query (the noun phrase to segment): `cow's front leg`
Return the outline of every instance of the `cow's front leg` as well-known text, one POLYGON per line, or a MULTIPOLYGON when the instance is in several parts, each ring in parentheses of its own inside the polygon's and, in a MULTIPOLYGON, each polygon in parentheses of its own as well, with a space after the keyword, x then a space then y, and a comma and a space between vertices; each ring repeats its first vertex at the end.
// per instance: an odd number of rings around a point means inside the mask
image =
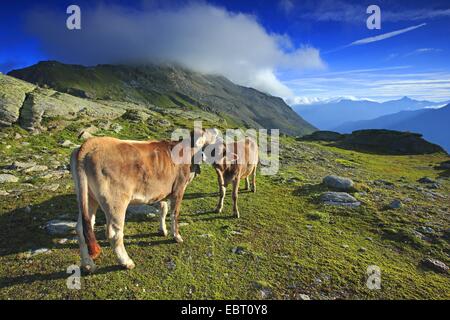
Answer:
POLYGON ((173 207, 172 209, 171 216, 171 222, 172 222, 171 226, 171 230, 174 238, 177 243, 181 243, 184 241, 179 233, 179 214, 181 205, 182 195, 183 194, 180 195, 176 195, 171 199, 171 203, 173 207))
POLYGON ((239 177, 237 177, 233 180, 232 185, 233 189, 232 190, 233 210, 233 213, 236 218, 239 218, 240 216, 237 203, 238 197, 239 184, 240 180, 239 177))
POLYGON ((166 218, 168 211, 168 205, 167 201, 161 201, 160 204, 160 219, 159 234, 163 236, 167 236, 168 234, 166 226, 166 218))

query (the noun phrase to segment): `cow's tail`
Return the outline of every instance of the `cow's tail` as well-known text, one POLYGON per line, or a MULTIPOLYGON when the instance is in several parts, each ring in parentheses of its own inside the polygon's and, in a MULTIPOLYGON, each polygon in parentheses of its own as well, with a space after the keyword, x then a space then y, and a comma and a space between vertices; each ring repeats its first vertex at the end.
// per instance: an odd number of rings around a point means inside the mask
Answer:
POLYGON ((101 249, 97 242, 91 223, 91 218, 89 213, 88 192, 88 182, 86 172, 78 160, 78 156, 80 149, 79 147, 73 151, 71 158, 71 163, 70 165, 73 179, 75 183, 75 187, 79 209, 79 214, 77 226, 77 232, 79 237, 82 262, 87 258, 85 253, 83 253, 87 246, 87 252, 92 259, 96 259, 100 255, 101 249))

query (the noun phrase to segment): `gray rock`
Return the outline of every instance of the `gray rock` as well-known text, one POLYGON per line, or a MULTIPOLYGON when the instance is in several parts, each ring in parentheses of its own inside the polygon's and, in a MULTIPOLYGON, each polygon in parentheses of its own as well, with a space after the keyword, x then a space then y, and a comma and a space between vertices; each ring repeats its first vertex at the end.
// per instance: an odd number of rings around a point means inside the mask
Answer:
POLYGON ((127 213, 131 216, 141 216, 150 217, 148 218, 155 217, 158 213, 159 215, 159 206, 145 205, 132 205, 128 206, 127 211, 127 213))
POLYGON ((69 140, 66 140, 62 142, 61 145, 63 147, 68 147, 66 148, 73 147, 76 145, 74 143, 69 140))
POLYGON ((76 222, 55 219, 48 222, 47 223, 44 228, 49 234, 54 235, 66 234, 74 231, 76 227, 76 222))
POLYGON ((443 262, 436 259, 431 258, 427 258, 422 261, 422 263, 423 265, 435 271, 442 273, 448 273, 449 267, 444 263, 443 262))
POLYGON ((32 161, 28 162, 14 161, 9 167, 9 169, 14 170, 21 170, 26 169, 31 167, 36 166, 36 163, 32 161))
POLYGON ((423 177, 418 180, 419 183, 430 184, 434 183, 436 182, 432 179, 428 177, 423 177))
POLYGON ((112 123, 111 130, 114 131, 116 133, 120 133, 122 131, 123 127, 120 125, 116 123, 114 123, 113 125, 112 123))
POLYGON ((353 189, 354 183, 351 179, 343 177, 341 177, 333 175, 329 175, 324 178, 322 182, 325 185, 330 188, 343 191, 349 191, 353 189))
POLYGON ((391 209, 397 209, 401 208, 403 204, 402 203, 399 199, 396 199, 394 200, 387 206, 391 209))
POLYGON ((26 253, 25 256, 28 258, 30 258, 40 254, 49 253, 51 252, 51 250, 47 248, 41 248, 39 249, 31 250, 26 253))
POLYGON ((426 234, 434 234, 434 229, 428 226, 422 226, 418 228, 418 231, 420 231, 426 234))
POLYGON ((0 174, 0 183, 15 183, 19 181, 19 179, 13 175, 9 174, 0 174))
POLYGON ((361 205, 359 201, 349 194, 344 192, 324 192, 320 197, 320 201, 327 205, 335 205, 340 206, 357 207, 361 205))
POLYGON ((311 300, 309 296, 305 294, 299 294, 299 300, 311 300))
POLYGON ((240 255, 245 254, 245 252, 244 248, 240 247, 236 247, 232 248, 232 253, 240 255))
POLYGON ((34 166, 33 166, 23 170, 23 172, 27 173, 36 172, 40 172, 47 171, 48 169, 48 167, 44 165, 36 165, 34 166))
POLYGON ((81 140, 87 140, 95 136, 92 135, 92 134, 86 131, 84 131, 77 137, 81 140))

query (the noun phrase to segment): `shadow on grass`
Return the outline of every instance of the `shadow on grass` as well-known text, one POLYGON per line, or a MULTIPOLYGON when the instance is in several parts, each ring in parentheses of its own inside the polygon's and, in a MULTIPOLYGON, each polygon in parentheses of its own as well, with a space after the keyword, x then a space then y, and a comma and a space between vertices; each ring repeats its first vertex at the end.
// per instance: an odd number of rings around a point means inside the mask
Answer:
MULTIPOLYGON (((4 277, 0 278, 0 289, 7 288, 16 285, 31 284, 38 281, 66 280, 70 275, 69 273, 62 271, 55 272, 46 274, 35 274, 16 276, 8 277, 4 277)), ((96 270, 94 274, 88 274, 82 273, 82 277, 88 278, 93 275, 97 275, 106 274, 112 272, 123 271, 125 269, 119 265, 115 265, 102 267, 97 265, 98 269, 96 270)))

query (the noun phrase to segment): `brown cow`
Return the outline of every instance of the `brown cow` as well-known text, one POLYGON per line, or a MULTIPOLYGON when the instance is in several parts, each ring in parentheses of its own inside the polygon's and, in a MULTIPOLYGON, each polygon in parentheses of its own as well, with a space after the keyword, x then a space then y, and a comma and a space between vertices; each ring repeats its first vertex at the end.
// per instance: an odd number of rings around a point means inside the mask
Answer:
MULTIPOLYGON (((240 215, 237 204, 238 196, 238 192, 240 180, 245 178, 245 190, 249 190, 249 177, 252 176, 252 183, 251 190, 256 193, 256 172, 258 160, 258 147, 256 141, 249 137, 242 140, 233 142, 228 144, 218 140, 216 144, 214 153, 217 152, 220 156, 212 163, 217 175, 218 180, 220 197, 216 208, 216 212, 221 213, 223 209, 223 204, 226 192, 226 188, 231 181, 232 184, 233 213, 238 219, 240 215)), ((207 160, 210 158, 206 155, 207 160)))
POLYGON ((171 200, 172 210, 172 233, 175 239, 179 243, 183 241, 179 233, 178 220, 181 202, 187 185, 193 178, 197 172, 198 165, 187 163, 176 164, 171 156, 175 147, 184 147, 193 154, 197 153, 206 141, 203 132, 195 136, 195 141, 191 139, 191 145, 185 145, 188 140, 174 141, 131 141, 105 137, 91 138, 72 153, 71 160, 72 173, 76 188, 79 211, 77 230, 79 241, 82 268, 86 271, 93 272, 96 267, 93 260, 99 256, 101 250, 96 240, 93 230, 96 212, 99 206, 106 215, 106 235, 121 265, 128 269, 132 269, 135 265, 126 252, 123 241, 125 217, 126 210, 129 204, 146 204, 160 201, 161 210, 159 231, 162 235, 167 236, 165 221, 168 210, 166 199, 171 200))

